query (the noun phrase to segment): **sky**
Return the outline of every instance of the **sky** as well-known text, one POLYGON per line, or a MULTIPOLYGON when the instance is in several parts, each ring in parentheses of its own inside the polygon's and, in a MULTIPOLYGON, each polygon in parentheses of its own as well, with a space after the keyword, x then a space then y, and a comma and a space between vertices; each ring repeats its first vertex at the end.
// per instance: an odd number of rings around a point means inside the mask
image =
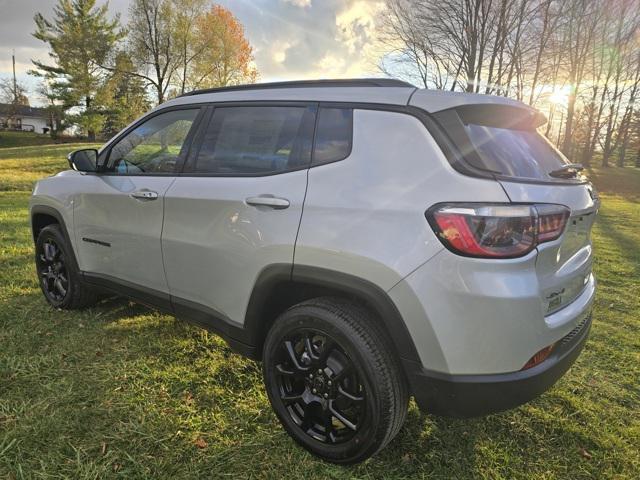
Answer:
MULTIPOLYGON (((384 6, 384 2, 379 0, 217 0, 231 11, 245 27, 245 34, 254 49, 254 55, 261 82, 317 78, 336 78, 380 76, 376 66, 376 56, 374 44, 375 30, 375 19, 384 6)), ((31 59, 48 61, 48 51, 45 44, 31 35, 35 28, 33 17, 38 11, 50 19, 56 0, 0 0, 0 78, 11 76, 11 55, 15 50, 17 75, 19 80, 27 84, 32 105, 42 104, 35 92, 38 80, 26 73, 32 68, 31 59)), ((123 24, 127 21, 129 0, 109 0, 110 12, 120 14, 123 24)), ((106 0, 98 0, 99 5, 106 0)))

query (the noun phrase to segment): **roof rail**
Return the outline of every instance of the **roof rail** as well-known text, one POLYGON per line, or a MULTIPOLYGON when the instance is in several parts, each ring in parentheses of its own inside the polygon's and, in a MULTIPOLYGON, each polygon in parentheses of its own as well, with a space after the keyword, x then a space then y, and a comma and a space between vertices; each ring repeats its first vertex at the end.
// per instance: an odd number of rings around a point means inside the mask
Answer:
POLYGON ((276 89, 291 88, 337 87, 408 87, 415 88, 415 86, 407 82, 401 80, 389 78, 365 78, 361 79, 332 79, 310 80, 290 81, 263 83, 238 85, 196 90, 182 94, 180 97, 210 93, 241 90, 276 89))

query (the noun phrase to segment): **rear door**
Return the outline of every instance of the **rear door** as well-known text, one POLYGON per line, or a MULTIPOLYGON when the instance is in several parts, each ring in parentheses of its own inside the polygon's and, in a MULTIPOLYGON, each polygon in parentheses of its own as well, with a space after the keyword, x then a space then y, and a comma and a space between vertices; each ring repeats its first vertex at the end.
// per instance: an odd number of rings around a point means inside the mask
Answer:
POLYGON ((212 107, 200 134, 196 150, 187 163, 185 170, 170 187, 165 196, 165 216, 162 246, 168 283, 176 311, 207 322, 213 317, 239 324, 243 323, 248 300, 258 275, 268 265, 280 263, 291 264, 307 183, 307 171, 310 161, 316 106, 305 104, 267 105, 241 105, 212 107))
POLYGON ((189 148, 191 131, 199 112, 199 108, 189 108, 162 112, 143 121, 110 146, 103 154, 106 159, 104 168, 99 174, 87 175, 83 190, 74 197, 74 221, 79 260, 83 270, 93 277, 94 282, 114 281, 166 293, 168 289, 164 272, 160 240, 163 222, 163 197, 175 178, 176 168, 182 164, 189 148))
POLYGON ((536 130, 545 119, 530 110, 494 105, 460 107, 456 111, 460 127, 458 143, 463 142, 463 150, 474 153, 466 158, 474 167, 484 170, 497 178, 512 202, 523 203, 558 204, 571 208, 571 213, 562 236, 557 240, 541 244, 538 248, 536 268, 540 289, 541 310, 547 315, 556 312, 576 299, 589 285, 593 286, 591 230, 597 213, 598 202, 592 186, 581 174, 578 167, 573 167, 563 155, 536 130))

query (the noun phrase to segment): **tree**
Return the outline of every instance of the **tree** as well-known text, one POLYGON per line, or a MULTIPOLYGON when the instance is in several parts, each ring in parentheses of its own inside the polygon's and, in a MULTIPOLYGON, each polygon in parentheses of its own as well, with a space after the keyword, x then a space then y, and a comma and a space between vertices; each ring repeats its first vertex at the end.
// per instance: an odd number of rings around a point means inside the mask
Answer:
POLYGON ((208 0, 180 0, 175 10, 175 17, 173 20, 173 36, 178 66, 176 70, 176 79, 177 89, 180 94, 184 94, 192 74, 192 64, 203 52, 206 47, 206 45, 198 41, 198 33, 194 26, 198 20, 206 11, 208 0))
POLYGON ((100 94, 106 72, 103 67, 114 49, 116 42, 125 36, 119 26, 119 15, 110 21, 108 17, 108 2, 97 8, 95 0, 58 0, 52 20, 47 19, 39 12, 35 17, 36 29, 34 37, 48 44, 50 50, 49 54, 55 65, 50 65, 37 61, 33 61, 36 68, 35 74, 45 79, 51 86, 56 97, 63 98, 66 106, 81 106, 81 112, 75 116, 77 123, 86 131, 89 138, 94 140, 96 131, 100 128, 101 118, 98 106, 93 103, 94 98, 100 94))
POLYGON ((29 101, 27 95, 27 89, 25 85, 19 82, 14 83, 13 79, 3 78, 0 81, 0 102, 15 105, 29 105, 29 101))
POLYGON ((110 75, 106 81, 103 93, 102 103, 105 107, 104 113, 105 119, 103 129, 104 136, 111 137, 148 110, 150 105, 148 100, 144 81, 139 77, 129 73, 134 70, 133 62, 127 52, 121 51, 116 55, 114 66, 110 75))
POLYGON ((59 133, 64 131, 68 126, 66 122, 67 120, 66 112, 70 107, 62 101, 64 97, 63 93, 65 89, 57 90, 55 82, 47 82, 45 79, 40 85, 38 89, 38 93, 46 102, 46 109, 49 122, 51 126, 50 135, 54 139, 58 137, 59 133))
POLYGON ((190 81, 190 87, 197 88, 217 87, 247 83, 255 83, 258 73, 253 64, 252 48, 245 36, 243 26, 229 10, 219 5, 214 5, 211 9, 197 18, 195 24, 195 32, 196 50, 200 53, 193 58, 193 69, 190 81))
POLYGON ((545 133, 572 159, 587 164, 595 153, 602 153, 603 165, 608 165, 610 156, 617 155, 616 164, 624 165, 624 155, 633 155, 636 143, 634 121, 640 88, 640 0, 388 0, 379 22, 382 43, 389 49, 380 68, 387 73, 417 79, 426 87, 511 96, 550 113, 545 133))
POLYGON ((174 43, 173 33, 175 6, 171 0, 133 0, 130 7, 129 37, 128 41, 131 58, 138 68, 138 72, 130 72, 145 80, 154 88, 158 104, 163 103, 170 85, 180 64, 180 59, 174 43))

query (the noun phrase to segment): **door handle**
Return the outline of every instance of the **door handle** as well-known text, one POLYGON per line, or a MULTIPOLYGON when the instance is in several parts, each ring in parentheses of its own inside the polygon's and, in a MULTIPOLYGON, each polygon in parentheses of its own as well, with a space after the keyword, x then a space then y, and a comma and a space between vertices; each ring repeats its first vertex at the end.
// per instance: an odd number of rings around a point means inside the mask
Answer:
POLYGON ((154 191, 143 189, 144 190, 139 190, 132 193, 130 195, 132 198, 140 200, 154 200, 158 198, 158 193, 154 191))
POLYGON ((262 196, 250 197, 246 199, 246 204, 253 206, 264 206, 269 207, 275 209, 285 209, 289 207, 290 203, 287 199, 271 196, 266 196, 262 196))

